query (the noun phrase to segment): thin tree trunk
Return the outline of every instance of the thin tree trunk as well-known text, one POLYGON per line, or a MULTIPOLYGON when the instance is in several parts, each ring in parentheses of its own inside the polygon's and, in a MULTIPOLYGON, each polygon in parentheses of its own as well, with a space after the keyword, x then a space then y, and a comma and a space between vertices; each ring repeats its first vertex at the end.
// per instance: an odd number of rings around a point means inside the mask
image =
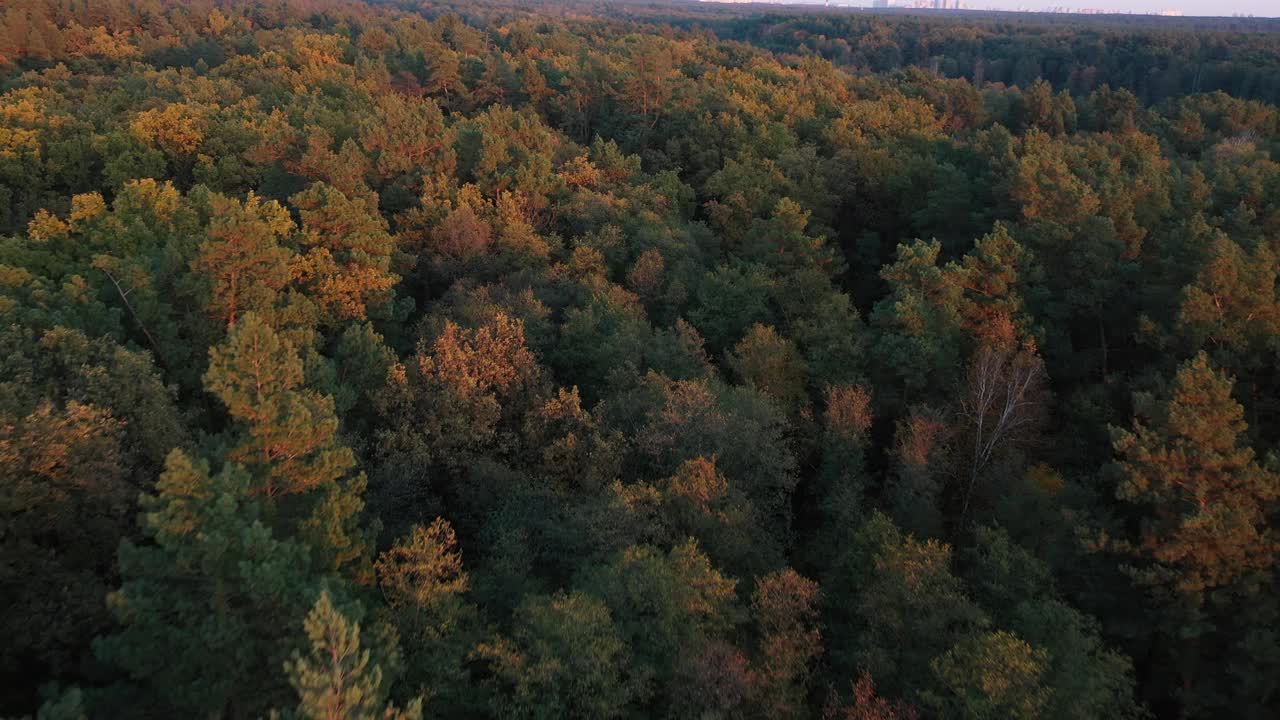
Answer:
POLYGON ((155 352, 156 360, 160 362, 160 350, 156 342, 146 326, 141 319, 132 305, 127 298, 127 292, 123 290, 118 281, 110 271, 103 269, 104 274, 110 279, 117 291, 124 305, 147 339, 152 348, 155 352))

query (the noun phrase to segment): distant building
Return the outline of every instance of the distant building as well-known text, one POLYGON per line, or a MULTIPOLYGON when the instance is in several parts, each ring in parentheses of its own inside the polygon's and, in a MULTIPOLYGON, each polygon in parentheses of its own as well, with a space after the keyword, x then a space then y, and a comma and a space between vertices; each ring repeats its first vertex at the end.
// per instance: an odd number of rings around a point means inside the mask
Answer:
POLYGON ((963 9, 965 0, 871 0, 871 7, 884 9, 891 8, 930 9, 963 9))

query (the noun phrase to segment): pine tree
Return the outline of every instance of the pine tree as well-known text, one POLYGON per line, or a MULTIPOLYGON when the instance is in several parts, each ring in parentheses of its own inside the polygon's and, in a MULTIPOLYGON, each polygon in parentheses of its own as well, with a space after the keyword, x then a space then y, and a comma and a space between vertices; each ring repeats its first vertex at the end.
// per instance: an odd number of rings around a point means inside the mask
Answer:
POLYGON ((107 598, 120 630, 94 643, 99 658, 124 670, 139 693, 142 706, 161 714, 189 716, 253 716, 278 703, 286 690, 278 670, 291 643, 291 633, 305 615, 307 591, 317 583, 307 551, 295 541, 278 539, 262 521, 262 507, 252 492, 253 478, 240 467, 229 463, 214 475, 205 461, 194 461, 182 451, 173 451, 152 495, 143 496, 141 521, 147 544, 122 543, 119 558, 123 586, 107 598))
POLYGON ((207 238, 199 247, 197 257, 190 262, 194 282, 204 287, 203 304, 207 313, 229 327, 234 327, 241 314, 250 311, 270 314, 280 293, 292 279, 291 263, 292 253, 278 241, 293 230, 293 223, 287 211, 275 201, 263 202, 251 192, 243 203, 218 195, 209 197, 209 211, 212 217, 207 238))
POLYGON ((321 305, 322 317, 332 322, 347 320, 364 320, 370 315, 387 317, 391 309, 392 289, 399 279, 390 269, 394 240, 388 232, 386 221, 378 214, 376 198, 353 193, 346 194, 327 184, 315 183, 305 191, 290 198, 292 204, 299 209, 302 219, 301 241, 307 252, 294 266, 310 298, 321 305))
MULTIPOLYGON (((433 99, 412 99, 394 95, 381 96, 373 112, 360 127, 360 145, 366 152, 376 156, 375 168, 380 176, 385 179, 413 173, 431 177, 453 173, 455 159, 441 109, 433 99)), ((447 89, 449 79, 436 76, 433 80, 444 85, 438 89, 447 89)))
POLYGON ((468 714, 472 709, 465 706, 469 678, 464 666, 466 655, 477 638, 480 623, 477 609, 464 598, 470 583, 469 574, 464 570, 454 531, 447 521, 439 517, 426 527, 415 525, 408 535, 380 556, 375 566, 379 584, 388 607, 390 618, 405 641, 406 679, 430 690, 431 706, 443 715, 468 714))
POLYGON ((1269 570, 1277 560, 1277 539, 1267 524, 1268 505, 1280 498, 1280 475, 1256 462, 1254 451, 1242 442, 1246 429, 1243 407, 1231 397, 1233 379, 1213 368, 1203 352, 1180 367, 1168 398, 1158 405, 1149 397, 1139 397, 1139 407, 1148 420, 1135 420, 1133 431, 1115 430, 1115 445, 1122 477, 1116 496, 1142 511, 1142 530, 1135 540, 1122 548, 1140 564, 1132 570, 1138 583, 1165 587, 1179 594, 1196 595, 1234 582, 1251 573, 1269 570))
POLYGON ((223 344, 210 350, 210 366, 204 377, 205 388, 220 399, 238 424, 237 443, 230 457, 251 469, 262 479, 258 491, 268 496, 304 493, 335 481, 354 466, 352 451, 336 443, 338 424, 332 400, 304 387, 303 364, 294 348, 267 325, 256 313, 244 315, 223 344))
POLYGON ((352 623, 334 607, 328 590, 322 592, 303 624, 311 646, 306 654, 296 651, 284 665, 289 681, 299 696, 296 717, 311 720, 419 720, 422 716, 422 698, 415 698, 402 710, 387 703, 383 671, 379 665, 371 662, 370 650, 361 650, 360 625, 352 623))
POLYGON ((1270 691, 1255 681, 1274 669, 1274 639, 1254 635, 1256 629, 1236 622, 1241 613, 1265 609, 1280 546, 1267 518, 1280 497, 1280 473, 1259 463, 1243 439, 1246 429, 1243 407, 1231 397, 1233 379, 1213 367, 1203 351, 1180 367, 1168 396, 1160 402, 1149 396, 1138 396, 1137 403, 1142 419, 1136 419, 1133 431, 1113 430, 1120 478, 1116 496, 1136 510, 1141 527, 1135 537, 1121 539, 1112 546, 1133 562, 1124 567, 1158 614, 1145 628, 1152 636, 1161 674, 1177 687, 1177 699, 1185 716, 1245 706, 1245 692, 1255 706, 1265 705, 1270 691), (1229 672, 1214 660, 1218 652, 1241 662, 1229 672), (1254 636, 1253 650, 1247 656, 1238 652, 1248 636, 1254 636))
POLYGON ((253 492, 271 498, 288 498, 278 503, 283 515, 302 518, 298 528, 309 546, 332 569, 350 566, 363 580, 368 578, 366 541, 357 522, 363 506, 364 475, 348 476, 355 464, 352 451, 337 441, 338 422, 332 398, 303 386, 303 363, 293 348, 254 313, 245 314, 223 344, 210 350, 210 366, 204 377, 206 390, 220 398, 235 421, 231 435, 232 446, 227 456, 253 473, 253 492))

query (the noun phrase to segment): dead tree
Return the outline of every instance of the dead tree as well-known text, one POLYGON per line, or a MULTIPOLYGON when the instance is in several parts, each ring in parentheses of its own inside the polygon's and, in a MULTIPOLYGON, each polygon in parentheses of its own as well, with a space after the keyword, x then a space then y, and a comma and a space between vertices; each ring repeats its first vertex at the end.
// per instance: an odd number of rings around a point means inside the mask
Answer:
POLYGON ((969 368, 960 400, 960 416, 972 435, 972 454, 962 506, 961 523, 965 519, 974 490, 982 473, 998 450, 1022 442, 1040 415, 1039 395, 1046 378, 1043 362, 1036 353, 1034 346, 1026 346, 1009 349, 987 346, 978 351, 969 368))

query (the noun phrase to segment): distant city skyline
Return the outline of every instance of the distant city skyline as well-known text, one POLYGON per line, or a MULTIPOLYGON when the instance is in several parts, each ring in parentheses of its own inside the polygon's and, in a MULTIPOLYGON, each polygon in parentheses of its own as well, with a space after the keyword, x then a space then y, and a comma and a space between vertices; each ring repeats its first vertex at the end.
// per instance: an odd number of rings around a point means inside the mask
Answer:
POLYGON ((1170 11, 1178 11, 1187 16, 1219 16, 1250 15, 1264 17, 1280 17, 1280 1, 1276 0, 1047 0, 1040 2, 1033 0, 971 0, 966 4, 970 9, 1041 10, 1053 7, 1081 10, 1093 9, 1116 13, 1141 13, 1154 14, 1170 11))
MULTIPOLYGON (((1165 14, 1181 14, 1187 16, 1206 16, 1227 17, 1239 15, 1250 15, 1260 17, 1280 17, 1280 0, 961 0, 963 7, 970 10, 1043 11, 1100 11, 1104 13, 1165 14)), ((727 0, 746 2, 780 2, 786 4, 808 4, 859 7, 872 7, 875 0, 782 0, 727 0)), ((933 5, 933 0, 888 0, 889 6, 933 5)))

